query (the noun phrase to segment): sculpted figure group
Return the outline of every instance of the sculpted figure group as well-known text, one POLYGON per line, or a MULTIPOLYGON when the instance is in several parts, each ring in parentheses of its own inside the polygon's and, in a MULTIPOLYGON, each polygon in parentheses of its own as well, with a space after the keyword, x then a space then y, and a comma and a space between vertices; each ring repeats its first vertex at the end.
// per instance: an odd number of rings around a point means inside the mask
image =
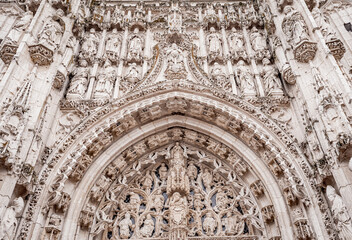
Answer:
MULTIPOLYGON (((234 188, 226 184, 227 180, 219 181, 219 175, 205 165, 188 162, 184 147, 177 143, 169 149, 165 160, 154 167, 146 169, 142 175, 133 180, 132 187, 126 187, 126 193, 121 193, 119 198, 112 198, 119 208, 116 210, 117 216, 112 224, 112 239, 145 238, 168 238, 173 240, 184 239, 197 235, 206 237, 217 236, 239 236, 244 234, 245 219, 251 217, 253 213, 248 212, 244 213, 239 211, 237 207, 239 203, 236 197, 236 192, 234 188)), ((248 211, 244 209, 240 211, 248 211)))

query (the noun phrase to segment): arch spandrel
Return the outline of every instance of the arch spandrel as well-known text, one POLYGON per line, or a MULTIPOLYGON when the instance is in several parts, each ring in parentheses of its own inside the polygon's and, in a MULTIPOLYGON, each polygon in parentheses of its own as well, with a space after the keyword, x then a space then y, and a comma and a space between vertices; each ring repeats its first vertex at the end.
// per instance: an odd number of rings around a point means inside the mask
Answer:
MULTIPOLYGON (((300 164, 293 160, 293 156, 300 156, 298 152, 289 153, 292 147, 284 144, 291 141, 281 128, 249 104, 237 99, 230 101, 221 100, 203 93, 196 96, 192 90, 186 91, 177 90, 173 91, 165 90, 158 94, 150 93, 139 100, 132 101, 128 99, 129 103, 124 106, 120 103, 113 103, 113 107, 121 106, 118 111, 112 111, 112 105, 98 110, 96 114, 86 120, 74 130, 72 134, 79 132, 84 133, 74 137, 74 141, 70 145, 70 136, 63 142, 58 153, 52 155, 51 165, 55 166, 53 170, 58 172, 57 177, 48 178, 48 186, 55 185, 55 178, 60 180, 60 175, 67 175, 79 165, 80 170, 76 182, 86 175, 87 169, 97 169, 94 164, 101 166, 102 162, 95 160, 107 157, 111 147, 106 147, 118 144, 125 147, 120 152, 128 152, 132 143, 141 140, 151 133, 155 133, 161 129, 165 130, 165 126, 169 127, 190 125, 192 130, 200 131, 222 143, 228 146, 233 146, 233 142, 247 145, 246 151, 237 148, 237 152, 242 153, 243 157, 253 151, 257 153, 253 157, 262 168, 258 168, 254 163, 253 168, 259 173, 266 167, 271 177, 281 175, 290 180, 293 187, 289 188, 290 182, 281 183, 274 178, 264 186, 277 185, 281 190, 279 195, 286 207, 278 211, 278 217, 285 219, 282 215, 286 212, 287 204, 295 208, 312 199, 301 199, 303 195, 300 191, 306 186, 308 192, 312 191, 307 181, 300 181, 299 179, 305 179, 300 164), (235 139, 226 142, 223 136, 228 135, 235 139), (157 128, 155 124, 159 121, 164 123, 163 127, 157 128), (285 143, 279 139, 282 135, 286 136, 285 143), (287 196, 292 199, 287 203, 287 196), (273 130, 277 133, 281 136, 274 135, 273 130), (165 111, 160 111, 162 106, 165 111), (80 159, 85 159, 82 164, 80 159), (282 169, 292 169, 284 171, 282 169)), ((75 194, 63 194, 63 189, 50 189, 45 198, 54 199, 50 205, 55 209, 63 201, 71 207, 70 203, 77 202, 82 205, 82 200, 75 200, 70 198, 82 192, 81 185, 75 194), (59 197, 52 198, 53 193, 59 197)), ((308 226, 306 230, 311 234, 309 225, 305 216, 302 219, 302 223, 298 222, 298 227, 308 226)), ((71 180, 64 179, 61 184, 56 184, 61 187, 71 180)), ((289 221, 286 215, 285 226, 292 226, 289 221)), ((65 225, 70 225, 71 221, 65 221, 65 225)), ((71 216, 70 209, 67 214, 71 216)), ((303 211, 298 215, 303 216, 303 211)), ((304 163, 304 159, 300 160, 304 163)))

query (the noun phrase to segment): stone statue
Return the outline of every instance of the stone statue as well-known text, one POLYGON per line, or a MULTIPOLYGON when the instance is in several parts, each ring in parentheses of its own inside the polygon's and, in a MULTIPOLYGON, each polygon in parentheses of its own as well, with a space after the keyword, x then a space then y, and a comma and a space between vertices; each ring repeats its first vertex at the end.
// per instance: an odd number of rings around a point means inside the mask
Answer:
POLYGON ((183 52, 178 48, 176 43, 173 43, 170 49, 166 51, 167 59, 167 67, 166 71, 169 75, 170 74, 180 73, 180 72, 185 70, 183 52))
POLYGON ((153 206, 157 212, 161 212, 161 210, 162 210, 164 206, 164 202, 165 200, 163 194, 162 196, 162 192, 161 189, 158 189, 155 194, 154 194, 152 198, 153 206))
POLYGON ((324 38, 327 42, 331 41, 334 39, 336 39, 336 34, 329 24, 329 20, 327 16, 324 16, 324 15, 318 7, 314 7, 312 11, 312 14, 315 20, 315 21, 320 28, 321 31, 324 38))
POLYGON ((210 236, 214 235, 214 232, 217 226, 215 219, 213 218, 211 213, 209 212, 207 212, 205 217, 204 219, 203 226, 204 230, 208 236, 210 236))
POLYGON ((263 61, 263 68, 261 73, 261 77, 262 75, 264 81, 264 85, 268 95, 272 95, 273 92, 278 92, 282 93, 281 84, 280 80, 278 76, 278 72, 276 68, 272 65, 270 64, 270 60, 266 58, 264 58, 263 61))
POLYGON ((113 24, 122 23, 123 21, 124 14, 122 9, 122 5, 118 5, 120 6, 115 6, 115 9, 111 17, 111 21, 113 24))
POLYGON ((74 77, 71 79, 70 86, 68 90, 68 99, 71 95, 75 95, 80 98, 84 98, 84 95, 86 91, 88 84, 88 79, 89 71, 88 64, 86 60, 80 60, 79 63, 79 67, 74 70, 73 73, 74 77))
POLYGON ((153 177, 151 175, 149 169, 146 173, 146 174, 143 178, 142 185, 142 189, 148 193, 149 193, 153 185, 153 177))
POLYGON ((128 51, 128 55, 127 59, 130 61, 136 61, 138 62, 142 60, 143 52, 143 41, 141 37, 140 35, 139 37, 139 29, 135 27, 133 35, 130 37, 128 51))
POLYGON ((105 47, 105 53, 110 60, 115 61, 118 59, 120 50, 120 40, 118 36, 117 30, 118 29, 114 28, 111 34, 108 35, 105 47))
POLYGON ((210 29, 210 33, 207 37, 207 42, 208 54, 211 59, 214 59, 218 57, 222 57, 222 45, 220 36, 216 32, 214 27, 211 27, 210 29))
POLYGON ((176 32, 180 33, 182 29, 182 14, 180 14, 180 10, 177 2, 175 3, 171 3, 171 9, 168 16, 168 28, 169 32, 176 32))
POLYGON ((24 31, 28 28, 31 22, 33 17, 33 13, 30 11, 28 11, 24 13, 24 14, 20 19, 19 21, 15 23, 8 35, 7 34, 6 40, 8 40, 12 43, 17 44, 17 42, 21 36, 24 31))
POLYGON ((243 59, 247 59, 247 55, 245 45, 245 41, 242 34, 237 32, 235 28, 232 28, 232 32, 229 37, 229 41, 230 51, 233 56, 233 58, 237 60, 238 59, 242 58, 243 59))
POLYGON ((255 53, 256 60, 260 60, 264 58, 265 57, 269 57, 270 55, 270 53, 267 47, 266 40, 266 39, 263 33, 259 31, 256 27, 253 27, 250 35, 250 39, 252 47, 255 53))
POLYGON ((220 65, 216 62, 215 62, 213 67, 211 71, 211 75, 216 84, 220 87, 225 90, 227 90, 231 89, 231 86, 229 81, 228 80, 226 75, 220 65))
POLYGON ((87 61, 92 62, 97 53, 98 50, 99 40, 95 32, 95 28, 91 28, 89 33, 82 45, 80 54, 80 58, 84 59, 87 61))
POLYGON ((141 200, 138 194, 133 192, 131 192, 130 195, 130 201, 128 205, 128 209, 136 212, 139 211, 140 205, 141 204, 141 200))
POLYGON ((239 235, 243 233, 244 227, 244 221, 242 221, 240 216, 237 214, 232 215, 231 211, 226 214, 226 217, 222 219, 222 225, 225 226, 225 234, 228 235, 239 235))
POLYGON ((203 209, 204 205, 203 201, 204 199, 204 198, 199 189, 197 188, 195 188, 194 191, 193 199, 193 203, 194 209, 198 212, 199 212, 203 209))
POLYGON ((162 163, 159 169, 159 173, 160 179, 162 182, 162 184, 166 184, 167 177, 168 173, 168 170, 165 163, 162 163))
POLYGON ((111 67, 111 63, 108 59, 104 64, 104 68, 102 69, 97 77, 97 82, 95 90, 95 96, 110 97, 112 94, 114 83, 116 79, 116 74, 117 74, 115 69, 112 65, 111 67))
POLYGON ((287 37, 289 42, 291 42, 295 45, 298 45, 300 42, 309 38, 308 33, 308 31, 303 17, 301 13, 300 13, 291 6, 287 6, 284 8, 284 12, 285 16, 282 23, 282 27, 283 31, 287 37))
POLYGON ((191 162, 187 168, 187 174, 189 178, 192 183, 195 183, 196 180, 198 175, 198 171, 196 166, 192 163, 191 162))
POLYGON ((48 20, 41 31, 38 36, 39 44, 43 44, 43 45, 52 49, 56 49, 60 42, 63 34, 64 32, 64 28, 59 22, 54 20, 53 18, 49 18, 48 20))
POLYGON ((144 237, 151 237, 153 233, 154 227, 154 222, 151 215, 149 214, 148 214, 144 222, 144 224, 142 228, 140 230, 141 235, 144 237))
POLYGON ((140 78, 139 76, 140 74, 138 69, 136 63, 131 63, 131 64, 128 71, 127 76, 126 74, 125 78, 128 82, 132 84, 137 84, 135 83, 139 82, 140 78))
POLYGON ((171 153, 172 158, 170 159, 171 167, 169 175, 167 181, 167 193, 169 194, 175 191, 189 192, 190 188, 189 181, 189 179, 186 173, 185 162, 185 160, 183 154, 183 150, 179 144, 178 141, 172 150, 171 153))
POLYGON ((226 209, 228 204, 228 199, 226 193, 222 190, 220 190, 216 195, 216 207, 215 207, 217 211, 221 211, 226 209))
POLYGON ((125 218, 119 222, 118 227, 119 225, 120 238, 123 239, 128 239, 130 236, 130 230, 133 230, 135 225, 132 222, 131 217, 129 213, 126 213, 125 216, 125 218))
POLYGON ((2 219, 1 218, 0 227, 0 239, 5 240, 11 240, 15 239, 15 235, 18 223, 18 220, 16 219, 16 215, 18 215, 22 210, 24 206, 24 202, 22 198, 20 197, 13 200, 12 206, 11 206, 6 209, 2 219))
POLYGON ((243 95, 244 94, 249 93, 254 93, 255 95, 255 89, 254 80, 252 75, 247 67, 245 66, 244 61, 243 62, 242 60, 238 62, 237 70, 238 78, 243 95))
POLYGON ((265 50, 267 46, 266 45, 266 40, 263 34, 261 32, 260 33, 256 27, 253 27, 250 36, 251 43, 254 51, 261 51, 265 50))
POLYGON ((331 208, 332 214, 337 224, 337 230, 339 231, 339 235, 340 239, 347 240, 352 239, 352 224, 351 217, 349 216, 347 208, 341 197, 337 194, 335 189, 332 186, 328 185, 326 191, 327 196, 332 205, 331 204, 331 208))
POLYGON ((173 225, 177 225, 178 226, 183 225, 187 225, 187 220, 188 206, 187 201, 185 196, 183 197, 181 196, 179 192, 174 192, 172 196, 169 203, 170 207, 170 218, 172 222, 173 225))
POLYGON ((213 179, 213 175, 212 174, 209 170, 208 168, 205 168, 203 173, 201 175, 202 181, 205 188, 207 192, 210 192, 211 191, 211 187, 213 179))

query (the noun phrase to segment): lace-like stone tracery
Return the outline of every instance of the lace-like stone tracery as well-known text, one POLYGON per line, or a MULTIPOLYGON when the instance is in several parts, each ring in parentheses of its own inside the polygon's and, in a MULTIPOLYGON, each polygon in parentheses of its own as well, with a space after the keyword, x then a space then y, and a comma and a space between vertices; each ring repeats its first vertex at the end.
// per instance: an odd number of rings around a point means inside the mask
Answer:
POLYGON ((97 211, 92 231, 103 239, 200 239, 205 237, 211 239, 258 239, 264 233, 262 220, 259 213, 259 209, 251 192, 228 166, 220 162, 217 158, 207 155, 202 151, 187 145, 176 143, 154 152, 128 167, 121 174, 109 188, 97 211), (141 162, 145 162, 150 161, 147 168, 141 169, 141 162))

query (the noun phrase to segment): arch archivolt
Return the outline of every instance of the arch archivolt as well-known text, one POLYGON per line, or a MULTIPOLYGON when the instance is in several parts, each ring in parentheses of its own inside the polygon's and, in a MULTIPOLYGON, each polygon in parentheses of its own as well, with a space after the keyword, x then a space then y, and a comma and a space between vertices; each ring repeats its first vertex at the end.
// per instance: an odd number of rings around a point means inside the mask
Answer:
MULTIPOLYGON (((145 139, 132 145, 133 149, 145 149, 132 157, 130 152, 124 151, 119 154, 115 154, 116 150, 121 144, 117 142, 110 146, 93 164, 82 179, 79 186, 80 192, 72 194, 72 204, 68 212, 68 216, 74 216, 74 223, 70 222, 65 226, 64 231, 71 234, 77 226, 81 226, 78 239, 87 237, 90 233, 92 237, 96 234, 104 235, 104 230, 107 231, 102 225, 101 215, 106 215, 106 219, 113 217, 107 217, 109 212, 101 213, 117 206, 106 206, 117 201, 111 201, 112 191, 122 194, 124 188, 129 189, 127 186, 131 185, 133 189, 138 189, 137 182, 142 181, 147 170, 158 168, 162 162, 170 163, 170 150, 175 142, 180 142, 186 153, 190 162, 194 163, 200 170, 204 166, 212 171, 213 176, 220 175, 224 181, 232 183, 237 191, 233 201, 237 198, 248 191, 252 195, 251 201, 256 203, 255 207, 258 211, 259 226, 263 227, 263 236, 280 236, 279 222, 286 223, 284 225, 291 226, 292 218, 288 213, 288 207, 278 184, 269 168, 250 150, 241 141, 234 139, 228 139, 237 150, 233 150, 225 145, 219 146, 223 151, 206 144, 212 142, 220 145, 219 141, 209 136, 209 132, 203 133, 184 127, 177 127, 185 120, 181 117, 173 123, 175 127, 168 130, 162 130, 149 136, 145 139), (148 147, 150 142, 156 139, 163 142, 154 143, 152 148, 148 147), (84 207, 82 207, 83 202, 79 199, 85 199, 84 207), (93 180, 91 172, 95 172, 93 180), (239 156, 236 152, 242 152, 239 156)), ((292 229, 283 229, 285 236, 293 236, 292 229)), ((297 202, 293 208, 301 210, 301 205, 297 202)), ((221 132, 222 136, 226 138, 226 132, 221 132)), ((145 197, 144 191, 138 193, 145 197)), ((211 191, 216 191, 214 187, 211 191)), ((125 211, 121 211, 122 216, 125 211)), ((152 183, 157 185, 160 183, 152 183)))
MULTIPOLYGON (((313 210, 308 211, 311 207, 310 203, 320 201, 313 196, 320 193, 310 187, 310 169, 306 161, 296 149, 292 140, 281 128, 254 107, 240 100, 228 97, 220 99, 207 94, 175 89, 171 90, 159 90, 157 95, 152 90, 142 97, 140 92, 134 100, 133 95, 100 109, 76 128, 60 145, 57 151, 50 155, 48 168, 42 172, 40 182, 43 186, 37 190, 38 197, 33 204, 44 207, 47 200, 50 211, 46 214, 60 217, 60 233, 64 239, 71 239, 72 231, 77 233, 76 237, 87 234, 92 238, 92 226, 87 226, 82 217, 85 210, 96 226, 99 217, 99 202, 103 201, 113 182, 130 182, 129 177, 124 180, 122 172, 139 165, 142 156, 148 152, 178 141, 213 155, 220 166, 228 166, 229 171, 241 179, 257 204, 258 215, 265 229, 252 232, 268 237, 277 237, 281 235, 288 239, 313 235, 312 227, 316 233, 322 232, 318 224, 310 223, 311 219, 320 219, 320 214, 313 210), (103 176, 111 180, 101 192, 102 199, 92 199, 94 206, 91 212, 86 209, 91 198, 90 192, 97 186, 103 176), (266 224, 262 210, 268 206, 275 206, 273 210, 275 217, 266 224), (58 173, 48 177, 51 171, 58 173), (258 199, 265 199, 262 204, 258 199), (271 224, 275 227, 266 227, 271 224), (294 216, 287 213, 291 212, 294 216)), ((209 168, 216 169, 214 163, 208 163, 209 168)), ((31 214, 35 208, 27 210, 27 214, 31 214)), ((228 179, 229 174, 224 174, 223 179, 228 179)), ((106 212, 106 217, 110 217, 106 212)))

